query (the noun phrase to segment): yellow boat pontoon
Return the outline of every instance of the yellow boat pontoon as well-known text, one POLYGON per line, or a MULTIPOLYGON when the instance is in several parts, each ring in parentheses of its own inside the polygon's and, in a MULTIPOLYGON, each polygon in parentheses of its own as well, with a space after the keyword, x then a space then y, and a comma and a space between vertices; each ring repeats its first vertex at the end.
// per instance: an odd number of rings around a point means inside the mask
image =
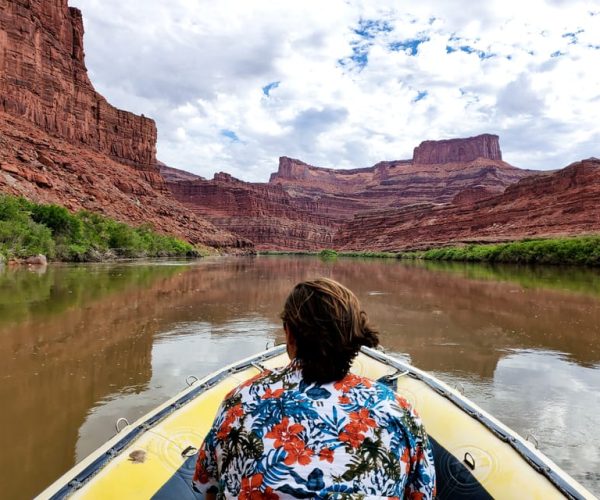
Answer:
MULTIPOLYGON (((513 499, 530 498, 547 499, 564 497, 578 499, 595 497, 528 442, 441 381, 411 366, 374 349, 364 348, 353 364, 352 372, 389 384, 417 409, 431 438, 436 462, 438 498, 467 498, 474 499, 497 498, 513 499)), ((201 380, 188 380, 190 387, 166 403, 131 425, 122 419, 117 423, 118 433, 114 438, 51 485, 37 498, 136 499, 196 498, 191 486, 197 449, 211 425, 220 402, 231 389, 261 371, 285 365, 289 362, 284 346, 278 346, 216 372, 201 380)))

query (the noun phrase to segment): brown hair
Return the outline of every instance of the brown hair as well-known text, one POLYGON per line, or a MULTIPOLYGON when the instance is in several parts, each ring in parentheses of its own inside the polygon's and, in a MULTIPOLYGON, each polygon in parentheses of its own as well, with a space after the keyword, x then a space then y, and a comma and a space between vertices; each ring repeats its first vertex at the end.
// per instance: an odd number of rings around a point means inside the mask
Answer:
POLYGON ((358 300, 350 290, 333 280, 324 278, 298 283, 287 297, 281 318, 295 339, 296 347, 296 358, 301 362, 304 380, 308 383, 327 383, 342 379, 349 371, 352 361, 362 346, 374 347, 378 345, 378 332, 369 325, 367 315, 360 307, 358 300))

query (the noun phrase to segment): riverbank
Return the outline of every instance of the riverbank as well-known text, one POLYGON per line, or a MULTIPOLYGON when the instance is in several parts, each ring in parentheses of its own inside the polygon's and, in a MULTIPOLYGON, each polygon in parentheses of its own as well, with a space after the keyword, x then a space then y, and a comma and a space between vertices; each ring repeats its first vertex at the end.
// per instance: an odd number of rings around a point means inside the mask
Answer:
POLYGON ((79 262, 87 262, 111 260, 125 258, 170 257, 198 257, 208 253, 208 249, 193 246, 185 241, 155 232, 149 224, 134 227, 89 211, 82 211, 71 213, 63 207, 56 205, 37 204, 23 198, 0 194, 0 264, 4 261, 18 263, 26 262, 28 258, 40 255, 46 256, 50 261, 79 262))
POLYGON ((451 246, 420 251, 398 252, 371 252, 367 251, 339 252, 329 249, 322 250, 318 252, 260 252, 259 255, 308 255, 319 256, 325 259, 334 259, 338 257, 383 258, 422 260, 531 264, 568 265, 600 266, 600 235, 585 236, 569 238, 533 239, 494 244, 473 244, 458 246, 451 246))

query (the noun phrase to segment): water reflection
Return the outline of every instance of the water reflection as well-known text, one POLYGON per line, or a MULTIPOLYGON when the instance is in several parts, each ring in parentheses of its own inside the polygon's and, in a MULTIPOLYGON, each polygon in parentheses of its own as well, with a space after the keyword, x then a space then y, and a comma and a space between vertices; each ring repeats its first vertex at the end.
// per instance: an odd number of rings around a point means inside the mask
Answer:
POLYGON ((278 313, 287 294, 298 280, 329 275, 353 289, 382 333, 382 343, 393 352, 406 356, 416 365, 466 389, 466 394, 523 435, 530 431, 540 440, 540 448, 593 490, 600 490, 600 479, 592 473, 600 469, 600 430, 589 423, 600 410, 598 395, 600 364, 600 298, 595 271, 574 272, 550 268, 527 269, 474 266, 434 266, 387 261, 344 259, 325 262, 310 258, 271 257, 204 260, 193 264, 176 262, 120 265, 50 267, 40 276, 23 270, 0 272, 0 396, 10 403, 0 417, 0 438, 8 451, 0 459, 0 480, 7 498, 29 498, 112 435, 115 420, 122 416, 133 420, 183 388, 186 375, 201 376, 283 339, 278 313))

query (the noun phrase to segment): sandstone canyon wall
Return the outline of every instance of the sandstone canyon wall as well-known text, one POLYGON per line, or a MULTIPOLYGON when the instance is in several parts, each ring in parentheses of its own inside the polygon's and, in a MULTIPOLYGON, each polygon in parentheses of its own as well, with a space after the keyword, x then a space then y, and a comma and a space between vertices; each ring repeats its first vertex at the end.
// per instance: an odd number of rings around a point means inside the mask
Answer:
POLYGON ((220 173, 211 181, 186 179, 170 170, 163 169, 168 186, 178 200, 219 227, 236 233, 253 241, 258 249, 315 250, 337 246, 337 233, 357 215, 384 209, 450 203, 456 196, 485 197, 503 192, 506 187, 533 173, 514 167, 502 161, 497 136, 485 134, 477 137, 447 141, 427 141, 416 149, 426 150, 436 163, 418 163, 413 160, 383 161, 371 167, 345 170, 311 166, 299 160, 286 157, 280 158, 278 171, 272 174, 268 184, 242 182, 220 173), (457 161, 458 150, 469 152, 469 161, 457 161))
POLYGON ((141 168, 155 168, 155 148, 157 133, 154 121, 113 107, 95 91, 88 77, 84 60, 83 39, 84 32, 82 14, 77 8, 68 7, 67 0, 0 0, 0 110, 26 119, 54 136, 95 149, 120 162, 125 162, 141 168))
POLYGON ((251 242, 213 225, 190 212, 173 199, 159 171, 155 157, 157 132, 154 121, 113 107, 95 91, 88 77, 84 61, 82 16, 79 10, 68 7, 67 0, 0 0, 0 192, 24 196, 38 202, 58 203, 72 210, 87 209, 133 224, 150 223, 160 232, 176 235, 194 243, 200 243, 236 252, 252 249, 251 242))
MULTIPOLYGON (((253 241, 257 249, 280 250, 312 250, 316 248, 329 247, 333 246, 333 235, 337 226, 332 218, 322 215, 323 211, 317 202, 304 199, 294 199, 279 185, 243 182, 225 173, 218 173, 209 181, 202 179, 183 181, 169 181, 168 185, 176 199, 183 203, 193 212, 207 219, 219 228, 224 228, 249 240, 253 241)), ((173 172, 168 172, 169 177, 173 180, 173 172)))
POLYGON ((369 249, 383 251, 395 251, 444 246, 451 244, 478 243, 510 241, 531 237, 573 236, 600 232, 600 160, 594 158, 578 162, 556 172, 548 172, 525 178, 507 188, 502 194, 486 195, 476 192, 460 193, 452 203, 441 205, 417 206, 386 210, 356 215, 336 236, 337 247, 343 250, 369 249))
POLYGON ((478 136, 461 139, 455 139, 436 141, 425 141, 415 148, 412 161, 416 164, 441 164, 453 162, 467 162, 482 158, 501 161, 502 156, 499 144, 499 136, 490 134, 483 134, 478 136))

